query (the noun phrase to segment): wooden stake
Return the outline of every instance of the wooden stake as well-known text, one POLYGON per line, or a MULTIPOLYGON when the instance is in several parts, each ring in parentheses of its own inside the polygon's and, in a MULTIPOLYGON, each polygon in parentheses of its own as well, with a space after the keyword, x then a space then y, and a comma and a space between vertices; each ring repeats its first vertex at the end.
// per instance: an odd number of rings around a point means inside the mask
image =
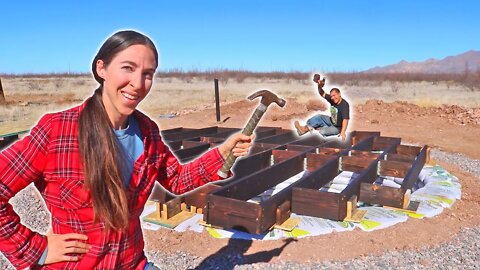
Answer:
POLYGON ((297 226, 300 222, 300 220, 296 218, 290 217, 281 224, 274 224, 273 228, 285 231, 289 231, 289 232, 296 228, 297 226))
POLYGON ((403 198, 403 202, 402 207, 401 209, 395 207, 383 206, 384 208, 391 209, 395 209, 400 210, 406 212, 412 213, 416 213, 420 203, 416 201, 411 201, 410 198, 411 194, 411 190, 409 188, 405 193, 403 198))
POLYGON ((164 219, 169 219, 170 217, 168 215, 168 206, 166 204, 162 204, 162 208, 163 210, 161 212, 161 218, 164 219))
POLYGON ((184 211, 188 211, 187 206, 185 203, 181 203, 181 210, 184 211))
POLYGON ((154 217, 158 219, 162 218, 161 217, 161 204, 159 202, 155 202, 155 205, 156 209, 154 213, 155 213, 154 217))
POLYGON ((350 199, 347 202, 347 214, 344 220, 345 221, 354 222, 356 223, 361 222, 366 213, 366 211, 357 209, 357 202, 358 200, 356 195, 352 195, 350 199))
POLYGON ((402 207, 403 209, 407 209, 408 206, 410 201, 411 190, 410 189, 406 190, 406 191, 404 195, 404 198, 402 207))
POLYGON ((426 159, 425 163, 427 164, 431 164, 432 160, 430 159, 430 155, 431 147, 427 146, 426 153, 426 159))
POLYGON ((149 222, 170 228, 174 228, 179 224, 190 218, 194 216, 194 213, 192 213, 183 211, 178 214, 174 216, 169 219, 165 219, 163 218, 157 219, 154 215, 153 217, 153 213, 144 217, 143 220, 149 222))

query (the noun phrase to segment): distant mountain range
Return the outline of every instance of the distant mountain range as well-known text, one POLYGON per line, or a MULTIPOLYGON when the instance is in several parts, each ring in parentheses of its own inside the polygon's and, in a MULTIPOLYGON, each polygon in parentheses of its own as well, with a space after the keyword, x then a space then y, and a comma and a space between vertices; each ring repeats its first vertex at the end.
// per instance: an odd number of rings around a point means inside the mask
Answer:
POLYGON ((466 70, 475 72, 480 70, 480 51, 471 50, 461 54, 453 56, 449 56, 440 60, 432 58, 421 62, 413 62, 401 61, 396 64, 379 67, 375 67, 367 70, 364 72, 373 73, 464 73, 466 70))

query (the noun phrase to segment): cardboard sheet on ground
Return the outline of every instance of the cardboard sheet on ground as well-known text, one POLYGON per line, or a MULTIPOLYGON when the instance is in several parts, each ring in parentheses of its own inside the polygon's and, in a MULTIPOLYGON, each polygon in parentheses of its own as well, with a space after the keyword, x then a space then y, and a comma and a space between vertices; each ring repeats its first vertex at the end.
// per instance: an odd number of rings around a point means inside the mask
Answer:
MULTIPOLYGON (((456 200, 461 198, 461 185, 458 178, 446 171, 441 166, 430 166, 426 165, 422 170, 419 176, 419 180, 416 184, 419 188, 412 193, 410 200, 419 201, 420 203, 417 213, 405 213, 399 210, 391 209, 375 206, 369 206, 359 207, 359 209, 368 211, 364 218, 360 223, 345 222, 339 222, 321 218, 293 214, 291 216, 300 220, 298 225, 294 230, 290 232, 274 229, 264 234, 257 235, 244 232, 206 227, 198 224, 204 215, 198 214, 178 225, 174 230, 178 232, 190 231, 201 232, 205 230, 213 237, 218 238, 232 238, 252 240, 275 240, 283 238, 295 237, 299 238, 338 232, 351 231, 358 227, 360 229, 367 232, 385 228, 392 226, 398 223, 407 221, 409 217, 416 218, 431 217, 441 214, 444 208, 450 208, 456 200)), ((149 230, 168 229, 157 225, 142 221, 142 227, 149 230)), ((147 204, 141 217, 153 212, 156 207, 152 204, 147 204)))

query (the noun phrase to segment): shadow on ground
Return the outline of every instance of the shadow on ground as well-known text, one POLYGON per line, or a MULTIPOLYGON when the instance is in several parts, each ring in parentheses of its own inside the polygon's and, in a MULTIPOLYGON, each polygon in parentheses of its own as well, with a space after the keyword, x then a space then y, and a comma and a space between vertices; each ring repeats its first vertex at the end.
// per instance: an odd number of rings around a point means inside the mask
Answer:
POLYGON ((227 245, 223 247, 215 253, 204 259, 198 266, 193 269, 197 270, 218 269, 227 270, 231 270, 238 265, 251 264, 263 262, 269 262, 274 257, 279 256, 285 247, 292 242, 297 240, 292 238, 286 239, 282 246, 268 251, 263 251, 252 254, 246 255, 245 254, 252 244, 252 240, 238 239, 231 237, 227 245))

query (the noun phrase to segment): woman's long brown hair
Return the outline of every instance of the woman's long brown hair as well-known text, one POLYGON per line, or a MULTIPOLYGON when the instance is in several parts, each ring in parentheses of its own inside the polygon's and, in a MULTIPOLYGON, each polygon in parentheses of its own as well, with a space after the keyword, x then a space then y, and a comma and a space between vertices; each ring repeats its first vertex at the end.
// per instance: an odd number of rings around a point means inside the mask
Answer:
POLYGON ((125 190, 119 165, 123 159, 120 146, 102 101, 103 85, 103 80, 96 72, 96 60, 102 60, 106 67, 116 55, 130 46, 139 44, 149 46, 154 53, 158 64, 158 53, 152 41, 143 34, 133 31, 119 31, 106 40, 95 57, 92 64, 92 71, 95 78, 101 85, 95 92, 91 99, 87 101, 86 105, 79 117, 79 149, 83 164, 85 179, 85 187, 90 191, 95 215, 95 221, 103 221, 107 229, 121 230, 127 228, 129 216, 127 196, 125 190))
POLYGON ((87 103, 80 116, 79 125, 79 144, 84 168, 86 188, 90 190, 95 214, 95 220, 103 219, 107 228, 121 229, 126 227, 128 223, 128 205, 126 193, 125 193, 118 163, 121 160, 120 155, 120 147, 113 129, 102 102, 102 89, 101 87, 96 90, 94 95, 87 103))

